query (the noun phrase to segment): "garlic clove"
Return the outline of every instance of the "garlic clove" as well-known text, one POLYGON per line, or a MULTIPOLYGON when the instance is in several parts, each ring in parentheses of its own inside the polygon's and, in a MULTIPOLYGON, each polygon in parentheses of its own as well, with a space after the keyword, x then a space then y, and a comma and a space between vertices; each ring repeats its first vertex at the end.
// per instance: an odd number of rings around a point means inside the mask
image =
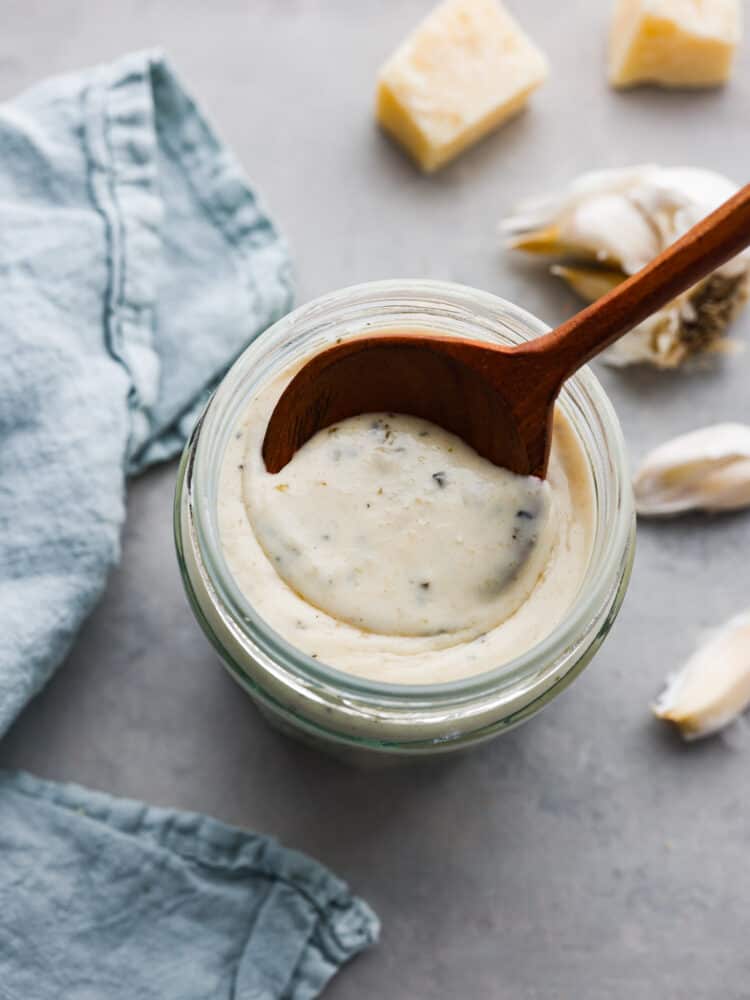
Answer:
POLYGON ((515 236, 511 236, 508 241, 509 248, 533 254, 557 256, 566 254, 566 247, 561 241, 559 228, 556 224, 537 229, 530 229, 515 236))
POLYGON ((637 363, 647 363, 661 369, 673 369, 683 365, 689 358, 729 352, 738 346, 725 336, 731 321, 746 300, 750 278, 750 260, 748 271, 733 275, 716 272, 689 292, 638 325, 634 330, 607 349, 602 358, 611 366, 619 367, 637 363))
POLYGON ((750 704, 750 611, 736 616, 711 635, 691 657, 680 671, 668 679, 666 687, 652 707, 654 714, 659 718, 676 724, 685 740, 693 740, 712 734, 737 718, 750 704))
POLYGON ((658 447, 647 455, 634 478, 634 489, 637 512, 643 516, 660 516, 677 514, 692 510, 715 512, 750 507, 750 426, 726 423, 709 426, 675 438, 658 447))
MULTIPOLYGON (((510 248, 562 260, 563 265, 552 269, 586 300, 610 290, 615 273, 633 274, 738 189, 729 179, 710 171, 689 167, 673 168, 646 166, 583 173, 561 193, 528 200, 500 226, 510 248), (597 263, 603 272, 601 278, 595 273, 597 263)), ((694 355, 718 351, 732 318, 747 299, 750 282, 750 252, 746 251, 718 269, 715 273, 640 325, 601 355, 604 362, 617 366, 646 362, 660 368, 676 368, 694 355)))
POLYGON ((508 246, 512 249, 538 254, 578 260, 593 260, 625 267, 626 273, 633 273, 659 253, 658 236, 639 208, 622 194, 600 193, 574 202, 562 208, 554 219, 544 224, 523 229, 515 227, 512 221, 504 227, 509 236, 508 246))
POLYGON ((625 274, 621 270, 578 266, 554 265, 550 269, 551 273, 563 279, 574 292, 587 302, 592 302, 609 292, 625 279, 625 274))
POLYGON ((672 306, 663 309, 640 324, 605 351, 601 358, 611 367, 624 367, 635 364, 649 364, 660 369, 672 369, 678 367, 686 358, 686 347, 682 339, 682 330, 679 306, 672 306))

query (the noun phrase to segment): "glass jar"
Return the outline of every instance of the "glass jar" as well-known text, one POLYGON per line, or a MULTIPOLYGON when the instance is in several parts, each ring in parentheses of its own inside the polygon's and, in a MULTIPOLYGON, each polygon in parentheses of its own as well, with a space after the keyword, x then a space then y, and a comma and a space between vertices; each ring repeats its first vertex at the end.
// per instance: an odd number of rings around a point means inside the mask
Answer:
POLYGON ((581 672, 608 634, 627 587, 634 551, 634 511, 623 436, 611 405, 594 375, 585 368, 567 382, 558 401, 583 444, 594 483, 596 525, 587 578, 567 616, 546 638, 520 656, 488 672, 451 682, 431 685, 388 684, 352 676, 305 655, 264 623, 237 587, 223 557, 217 522, 217 486, 225 446, 247 401, 259 387, 302 358, 337 340, 385 329, 429 329, 456 336, 514 345, 547 331, 548 327, 525 311, 493 295, 467 287, 440 282, 403 280, 364 284, 328 294, 292 312, 255 340, 235 363, 208 404, 185 449, 178 473, 175 508, 176 545, 183 579, 194 613, 231 674, 278 727, 330 750, 365 755, 430 755, 466 747, 487 739, 536 714, 581 672))

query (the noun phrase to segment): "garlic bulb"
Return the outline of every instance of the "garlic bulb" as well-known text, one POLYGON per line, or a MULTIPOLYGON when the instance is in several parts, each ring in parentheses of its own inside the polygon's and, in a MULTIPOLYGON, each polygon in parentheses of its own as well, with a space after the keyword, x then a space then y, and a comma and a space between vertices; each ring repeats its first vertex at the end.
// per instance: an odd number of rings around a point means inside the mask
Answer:
POLYGON ((726 423, 709 426, 675 438, 658 447, 647 455, 635 476, 634 489, 638 514, 646 516, 673 515, 691 510, 720 511, 750 506, 750 426, 726 423))
POLYGON ((750 705, 750 610, 733 618, 709 637, 678 673, 669 678, 665 689, 651 708, 657 717, 676 724, 685 739, 691 740, 710 735, 730 723, 750 705))
MULTIPOLYGON (((512 249, 563 259, 566 263, 552 268, 579 296, 591 302, 634 273, 735 192, 738 186, 718 173, 696 168, 672 168, 649 165, 601 171, 582 174, 561 194, 530 199, 500 225, 512 249)), ((647 320, 607 350, 601 357, 616 367, 645 361, 661 368, 674 368, 693 355, 716 349, 731 320, 748 295, 750 283, 750 251, 745 251, 647 320)))

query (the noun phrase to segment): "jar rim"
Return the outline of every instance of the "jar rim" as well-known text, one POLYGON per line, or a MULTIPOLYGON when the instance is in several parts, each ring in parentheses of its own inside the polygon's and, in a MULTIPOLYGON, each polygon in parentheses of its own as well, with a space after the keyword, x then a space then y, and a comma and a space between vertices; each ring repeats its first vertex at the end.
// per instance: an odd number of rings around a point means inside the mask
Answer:
MULTIPOLYGON (((371 308, 375 313, 387 304, 417 303, 421 307, 466 309, 478 323, 480 314, 504 325, 507 336, 521 340, 547 332, 549 327, 523 308, 489 292, 456 283, 422 279, 394 279, 349 286, 316 298, 286 315, 257 338, 239 356, 210 401, 194 434, 195 452, 186 472, 186 486, 191 497, 199 551, 215 595, 221 600, 221 610, 229 613, 233 630, 305 684, 322 685, 364 700, 395 706, 420 702, 428 706, 485 696, 530 677, 574 645, 608 599, 621 568, 632 535, 633 507, 624 437, 610 400, 588 366, 578 371, 563 388, 559 401, 577 431, 576 417, 567 398, 576 390, 585 407, 600 419, 611 459, 614 523, 606 527, 603 549, 595 563, 593 546, 586 578, 569 611, 548 635, 522 653, 492 669, 453 680, 427 684, 385 682, 354 675, 310 657, 273 629, 256 611, 238 587, 224 557, 215 520, 211 515, 211 493, 205 486, 224 454, 224 446, 211 450, 235 398, 264 348, 267 353, 272 340, 280 347, 294 344, 311 324, 322 324, 347 310, 371 308)), ((370 331, 388 328, 388 323, 373 318, 370 331)), ((284 365, 266 363, 267 374, 277 373, 284 365)), ((601 531, 601 503, 597 502, 597 532, 601 531)), ((596 472, 590 469, 597 488, 596 472)))

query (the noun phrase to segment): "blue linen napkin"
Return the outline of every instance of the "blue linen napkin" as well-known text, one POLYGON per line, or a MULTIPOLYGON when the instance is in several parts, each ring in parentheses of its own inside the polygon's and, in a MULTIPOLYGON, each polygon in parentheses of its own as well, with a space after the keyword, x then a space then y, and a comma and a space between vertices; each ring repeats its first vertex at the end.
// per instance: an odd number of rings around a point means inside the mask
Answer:
POLYGON ((266 838, 240 831, 203 816, 158 809, 73 786, 56 784, 20 774, 0 777, 0 992, 1 1000, 278 1000, 307 1000, 316 996, 342 963, 372 942, 375 925, 370 908, 351 897, 345 886, 317 863, 266 838))
MULTIPOLYGON (((0 736, 59 665, 118 557, 126 477, 177 453, 213 386, 243 346, 290 307, 290 267, 286 247, 257 201, 235 159, 217 139, 159 52, 133 54, 110 65, 46 81, 0 107, 0 736)), ((0 778, 0 998, 144 999, 314 997, 340 963, 375 940, 378 922, 370 910, 316 863, 208 819, 158 810, 17 774, 0 778)))

